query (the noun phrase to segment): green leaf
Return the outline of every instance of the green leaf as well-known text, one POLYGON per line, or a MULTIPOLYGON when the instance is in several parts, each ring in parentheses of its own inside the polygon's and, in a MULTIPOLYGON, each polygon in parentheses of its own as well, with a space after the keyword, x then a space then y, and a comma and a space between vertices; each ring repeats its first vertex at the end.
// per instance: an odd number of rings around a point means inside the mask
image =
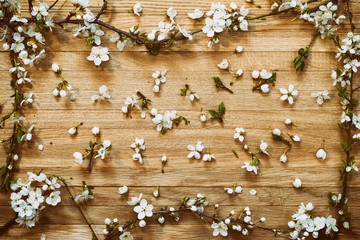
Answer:
POLYGON ((20 129, 18 129, 17 134, 17 141, 20 145, 21 143, 21 139, 24 134, 24 132, 20 129))
POLYGON ((180 94, 181 96, 185 96, 187 91, 187 88, 180 89, 181 93, 180 94))
POLYGON ((222 115, 224 114, 226 109, 225 110, 224 102, 221 102, 221 103, 218 108, 219 110, 219 114, 222 115))
POLYGON ((219 118, 220 116, 220 114, 214 110, 209 110, 209 114, 210 114, 212 118, 219 118))
POLYGON ((166 47, 168 48, 172 46, 175 42, 176 41, 172 39, 168 41, 167 40, 166 47))
POLYGON ((3 166, 0 170, 0 175, 3 175, 4 174, 6 170, 6 166, 3 166))
POLYGON ((236 151, 234 150, 232 150, 232 151, 237 159, 238 157, 239 159, 239 157, 236 151))
POLYGON ((91 141, 89 141, 89 144, 90 148, 93 148, 93 142, 91 141))

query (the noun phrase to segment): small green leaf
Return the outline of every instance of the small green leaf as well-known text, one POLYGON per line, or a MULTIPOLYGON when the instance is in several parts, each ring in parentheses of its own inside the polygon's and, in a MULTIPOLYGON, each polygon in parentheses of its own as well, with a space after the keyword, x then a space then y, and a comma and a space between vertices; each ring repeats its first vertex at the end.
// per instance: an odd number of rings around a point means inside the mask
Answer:
POLYGON ((238 157, 239 159, 239 157, 236 151, 234 150, 232 150, 232 151, 237 159, 238 157))

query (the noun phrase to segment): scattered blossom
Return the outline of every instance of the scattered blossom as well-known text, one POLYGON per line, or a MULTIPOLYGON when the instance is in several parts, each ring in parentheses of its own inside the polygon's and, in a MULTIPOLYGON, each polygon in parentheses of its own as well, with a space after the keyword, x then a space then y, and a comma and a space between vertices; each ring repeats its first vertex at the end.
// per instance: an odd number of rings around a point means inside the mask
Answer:
POLYGON ((311 95, 312 97, 317 99, 317 103, 320 105, 322 105, 324 101, 325 100, 330 99, 330 96, 328 95, 329 93, 326 89, 325 91, 316 93, 312 93, 311 95))
POLYGON ((133 6, 132 11, 135 15, 140 16, 140 14, 143 10, 141 3, 137 3, 133 6))
POLYGON ((204 13, 198 9, 195 9, 193 13, 188 13, 188 16, 193 19, 195 20, 199 19, 203 17, 204 13))
POLYGON ((294 90, 294 85, 292 84, 290 84, 288 90, 284 88, 280 88, 280 92, 283 94, 280 99, 283 101, 288 100, 289 104, 293 104, 294 99, 293 98, 293 97, 298 95, 298 91, 296 90, 294 90))
POLYGON ((91 98, 91 100, 95 102, 95 101, 100 100, 105 100, 110 98, 110 95, 109 95, 107 87, 104 85, 102 85, 99 89, 99 95, 93 95, 91 98))
POLYGON ((293 182, 294 187, 297 188, 301 188, 302 186, 302 181, 298 178, 296 178, 293 182))
POLYGON ((97 66, 99 66, 102 62, 110 60, 109 59, 108 52, 108 48, 99 46, 93 46, 90 54, 87 58, 90 61, 94 61, 94 64, 97 66))
POLYGON ((188 154, 188 158, 193 158, 193 157, 197 159, 200 159, 201 157, 201 153, 204 148, 204 147, 201 141, 198 141, 196 145, 197 146, 192 145, 188 145, 187 147, 189 151, 192 151, 188 154))

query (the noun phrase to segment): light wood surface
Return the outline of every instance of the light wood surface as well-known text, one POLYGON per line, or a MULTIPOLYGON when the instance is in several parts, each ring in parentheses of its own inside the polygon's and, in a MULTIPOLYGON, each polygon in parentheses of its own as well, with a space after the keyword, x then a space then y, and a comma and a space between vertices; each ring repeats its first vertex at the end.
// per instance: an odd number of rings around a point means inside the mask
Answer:
MULTIPOLYGON (((26 107, 24 113, 28 122, 35 125, 34 141, 23 145, 19 163, 20 167, 17 177, 24 177, 28 171, 42 171, 47 174, 57 174, 68 180, 78 194, 83 180, 94 187, 95 200, 86 203, 86 212, 98 235, 102 236, 104 218, 118 218, 121 222, 134 214, 125 197, 117 194, 117 188, 125 184, 130 188, 130 196, 142 194, 157 208, 166 205, 175 207, 180 205, 183 196, 203 193, 211 204, 219 203, 219 214, 225 217, 232 208, 238 211, 247 206, 251 207, 255 220, 265 216, 267 220, 263 225, 284 229, 301 202, 312 202, 315 206, 314 214, 327 215, 331 213, 327 197, 329 191, 340 192, 339 172, 343 155, 340 144, 343 136, 337 126, 341 111, 340 101, 331 80, 331 70, 336 68, 335 49, 330 41, 317 39, 309 57, 303 73, 295 73, 292 62, 298 49, 309 44, 314 27, 299 20, 290 23, 291 15, 272 16, 265 21, 252 21, 249 25, 249 31, 229 34, 222 34, 220 44, 212 49, 207 48, 207 38, 197 34, 192 41, 177 43, 171 50, 165 49, 157 56, 150 56, 143 47, 127 47, 124 52, 118 52, 115 45, 108 40, 112 33, 107 31, 102 45, 110 48, 110 61, 96 67, 86 59, 90 51, 83 38, 75 38, 57 27, 52 34, 47 34, 46 57, 39 66, 28 68, 34 83, 25 90, 35 93, 34 107, 26 107), (150 116, 141 120, 139 111, 133 111, 133 118, 125 118, 121 111, 125 98, 136 93, 140 91, 152 100, 152 106, 161 111, 176 110, 191 121, 189 126, 182 124, 163 135, 157 132, 150 116), (106 161, 97 159, 90 175, 86 170, 87 161, 81 166, 75 163, 72 156, 73 152, 83 150, 92 138, 91 129, 95 126, 100 127, 102 140, 112 140, 112 150, 106 161), (241 150, 243 145, 233 139, 236 126, 246 128, 246 141, 251 149, 257 148, 262 139, 269 144, 270 157, 261 156, 261 169, 257 177, 241 168, 244 161, 249 161, 249 157, 241 150), (75 102, 52 97, 52 91, 59 80, 51 70, 51 62, 57 62, 63 70, 63 76, 75 87, 77 98, 75 102), (261 69, 276 70, 278 74, 276 83, 267 95, 252 91, 251 71, 261 69), (243 69, 245 74, 231 87, 235 94, 216 90, 211 77, 219 75, 227 86, 232 79, 232 75, 218 69, 217 65, 224 58, 229 59, 232 70, 243 69), (287 145, 271 140, 271 133, 274 128, 300 136, 303 142, 295 143, 288 155, 287 164, 280 163, 279 158, 287 145), (200 139, 217 159, 210 163, 187 158, 187 144, 194 144, 200 139), (227 108, 223 126, 217 121, 201 123, 198 118, 201 107, 204 111, 217 107, 222 100, 227 108), (132 160, 133 151, 129 146, 136 137, 145 139, 144 165, 140 165, 132 160), (281 102, 279 88, 288 86, 291 82, 300 93, 293 106, 281 102), (168 69, 167 82, 161 86, 161 93, 156 95, 151 91, 154 83, 151 72, 168 69), (93 104, 90 99, 104 83, 110 90, 111 101, 93 104), (200 95, 201 100, 192 104, 188 97, 181 97, 179 93, 186 83, 200 95), (311 96, 311 92, 329 90, 331 98, 320 107, 311 96), (232 186, 234 182, 243 187, 243 193, 236 196, 228 196, 222 188, 232 186), (324 138, 328 155, 326 160, 317 160, 315 154, 324 138), (70 136, 66 130, 82 121, 76 136, 70 136), (298 177, 303 181, 304 188, 299 190, 292 187, 292 181, 298 177), (164 153, 168 156, 165 174, 161 174, 161 158, 164 153), (284 124, 285 118, 291 118, 299 127, 289 127, 284 124), (230 55, 238 44, 244 47, 244 53, 230 55), (151 195, 159 183, 161 195, 157 200, 151 195), (257 189, 256 197, 249 194, 251 189, 257 189), (44 144, 44 151, 40 152, 37 148, 39 144, 44 144), (241 158, 235 158, 231 150, 236 150, 241 158)), ((158 21, 163 20, 167 7, 174 6, 179 13, 177 20, 188 30, 201 28, 202 22, 195 25, 186 14, 198 8, 206 12, 212 2, 205 0, 182 1, 178 0, 141 1, 145 11, 140 18, 127 12, 136 1, 109 0, 108 12, 102 19, 124 30, 139 23, 142 30, 149 30, 156 27, 158 21)), ((14 226, 0 239, 38 239, 45 233, 48 239, 91 239, 91 233, 67 196, 63 193, 61 205, 45 210, 46 215, 33 230, 14 226)), ((135 239, 212 239, 212 229, 192 214, 184 214, 179 223, 168 219, 163 227, 151 220, 146 228, 132 230, 135 239)), ((349 201, 353 230, 360 235, 360 178, 356 174, 349 182, 349 201)), ((0 100, 10 96, 8 53, 0 50, 0 100)), ((13 214, 10 204, 9 194, 0 194, 0 225, 4 224, 13 214)), ((258 15, 270 12, 271 1, 258 0, 261 9, 243 1, 237 3, 250 9, 250 15, 258 15)), ((58 18, 66 16, 71 7, 71 1, 61 1, 54 9, 58 18)), ((245 239, 261 240, 275 238, 271 233, 255 229, 245 239)), ((360 1, 354 0, 351 6, 356 24, 360 27, 360 1)), ((102 0, 90 0, 95 11, 99 10, 102 0)), ((0 133, 5 136, 11 134, 11 122, 0 133)), ((10 100, 4 106, 0 113, 7 113, 11 108, 10 100)), ((348 32, 349 28, 343 25, 338 28, 342 35, 348 32)), ((341 234, 341 239, 359 239, 349 234, 341 234)), ((240 235, 231 231, 228 239, 239 239, 240 235)), ((5 161, 5 151, 0 150, 0 163, 5 161)), ((221 1, 229 5, 231 1, 221 1)), ((354 154, 360 153, 356 148, 354 154)))

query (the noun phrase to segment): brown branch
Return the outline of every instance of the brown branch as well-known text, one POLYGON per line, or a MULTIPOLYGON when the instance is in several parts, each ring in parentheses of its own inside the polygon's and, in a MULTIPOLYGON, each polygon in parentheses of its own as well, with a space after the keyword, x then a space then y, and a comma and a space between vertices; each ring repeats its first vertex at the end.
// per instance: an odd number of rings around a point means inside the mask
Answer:
POLYGON ((83 212, 81 207, 80 205, 76 203, 74 196, 73 196, 67 183, 63 178, 56 176, 57 177, 58 177, 61 182, 62 182, 66 189, 68 193, 69 197, 72 201, 79 211, 81 215, 90 229, 92 233, 93 239, 98 240, 98 238, 90 222, 87 218, 83 212))
POLYGON ((49 7, 48 11, 49 11, 57 4, 59 0, 57 0, 49 7))
POLYGON ((108 4, 107 0, 103 0, 103 5, 101 9, 98 13, 97 16, 96 16, 94 21, 97 21, 100 17, 105 11, 107 8, 107 4, 108 4))
POLYGON ((0 235, 1 235, 7 231, 10 227, 16 223, 16 220, 17 216, 14 217, 8 221, 5 225, 0 228, 0 235))

